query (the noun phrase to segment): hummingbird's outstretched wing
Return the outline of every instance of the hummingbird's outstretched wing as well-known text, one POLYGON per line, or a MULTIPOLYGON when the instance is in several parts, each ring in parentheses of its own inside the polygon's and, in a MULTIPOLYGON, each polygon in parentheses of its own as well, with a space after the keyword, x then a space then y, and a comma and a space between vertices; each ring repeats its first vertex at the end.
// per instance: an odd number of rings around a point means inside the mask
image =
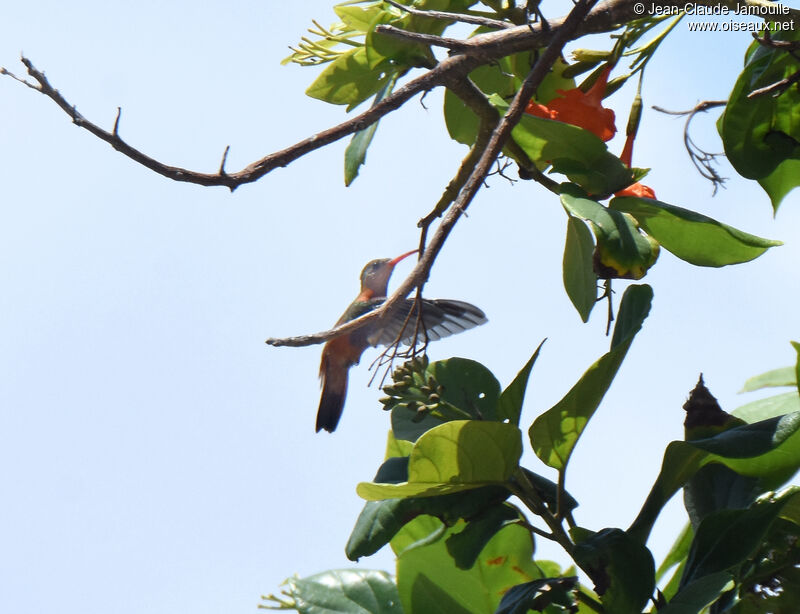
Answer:
MULTIPOLYGON (((371 345, 392 345, 399 337, 402 344, 411 345, 416 335, 416 343, 421 344, 426 341, 432 341, 476 327, 488 321, 483 311, 470 303, 456 300, 442 299, 422 299, 422 320, 418 324, 415 300, 410 298, 405 300, 391 313, 389 318, 380 329, 370 336, 368 340, 371 345)), ((380 304, 385 299, 376 299, 380 304)))

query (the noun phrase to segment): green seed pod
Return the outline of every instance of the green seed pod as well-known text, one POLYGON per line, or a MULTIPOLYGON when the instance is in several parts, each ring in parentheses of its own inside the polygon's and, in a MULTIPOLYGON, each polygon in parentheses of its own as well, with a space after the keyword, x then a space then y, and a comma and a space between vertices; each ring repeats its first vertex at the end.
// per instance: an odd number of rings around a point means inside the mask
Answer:
POLYGON ((611 56, 611 52, 607 51, 584 49, 577 49, 572 51, 572 57, 578 62, 590 62, 599 63, 608 60, 611 56))
POLYGON ((630 112, 626 128, 626 135, 634 135, 637 133, 642 112, 643 103, 641 95, 638 93, 634 98, 630 112))

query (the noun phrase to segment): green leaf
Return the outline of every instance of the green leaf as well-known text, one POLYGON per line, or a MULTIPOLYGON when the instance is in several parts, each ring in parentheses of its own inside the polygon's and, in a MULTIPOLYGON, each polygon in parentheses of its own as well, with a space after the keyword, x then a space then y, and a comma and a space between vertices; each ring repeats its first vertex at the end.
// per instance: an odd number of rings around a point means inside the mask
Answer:
POLYGON ((362 46, 341 55, 328 65, 306 91, 308 96, 333 104, 346 105, 349 111, 384 87, 393 72, 388 72, 383 64, 370 68, 366 51, 362 46))
POLYGON ((443 539, 447 533, 448 527, 441 521, 434 517, 426 515, 422 515, 406 523, 398 533, 390 540, 391 547, 397 557, 407 552, 418 548, 422 548, 439 541, 443 539))
MULTIPOLYGON (((558 505, 559 489, 558 484, 521 466, 521 471, 524 475, 524 478, 550 510, 555 514, 558 509, 558 505)), ((561 494, 561 513, 566 514, 575 509, 579 504, 570 493, 562 489, 561 494)), ((521 481, 518 475, 516 481, 521 481)))
POLYGON ((713 437, 690 441, 673 441, 667 446, 660 472, 639 514, 628 531, 644 543, 660 511, 669 499, 702 467, 710 463, 721 463, 741 475, 763 478, 770 488, 777 487, 792 475, 800 466, 800 412, 737 427, 724 431, 713 437))
POLYGON ((790 392, 765 398, 743 405, 732 412, 733 415, 751 423, 788 414, 795 412, 800 412, 800 396, 796 391, 790 392))
MULTIPOLYGON (((480 554, 474 566, 467 570, 457 568, 447 549, 445 538, 424 546, 405 551, 399 556, 397 564, 397 584, 405 612, 453 614, 464 611, 476 614, 486 614, 496 611, 503 594, 510 586, 540 578, 542 574, 532 559, 533 543, 530 532, 518 525, 510 525, 497 532, 480 554), (445 594, 459 606, 451 608, 452 603, 437 601, 437 597, 445 594), (437 586, 441 591, 419 591, 420 583, 426 587, 437 586)), ((451 529, 448 536, 456 531, 451 529)))
POLYGON ((659 245, 651 238, 646 236, 638 230, 632 217, 618 211, 612 210, 585 196, 580 190, 569 184, 561 184, 561 202, 569 214, 591 222, 597 242, 596 253, 593 260, 594 272, 604 278, 640 279, 655 262, 659 253, 659 245))
POLYGON ((397 484, 360 483, 357 488, 358 495, 367 500, 375 500, 447 494, 484 486, 505 484, 518 465, 522 450, 520 430, 514 425, 495 422, 484 422, 465 420, 447 422, 424 433, 416 442, 409 458, 408 482, 397 484))
MULTIPOLYGON (((558 90, 567 90, 575 88, 576 84, 573 77, 565 76, 564 73, 568 66, 560 57, 553 65, 551 69, 538 88, 535 97, 536 101, 542 104, 547 104, 555 98, 561 96, 558 90)), ((527 62, 514 70, 514 74, 521 80, 525 78, 532 67, 531 59, 529 58, 527 62)), ((524 57, 523 54, 518 54, 518 57, 524 57)))
POLYGON ((612 528, 602 530, 577 544, 574 551, 574 560, 588 573, 595 583, 595 591, 602 596, 602 601, 605 611, 617 614, 638 614, 643 609, 653 592, 655 585, 655 567, 652 555, 647 548, 620 529, 612 528))
POLYGON ((460 532, 451 534, 446 540, 446 546, 456 565, 460 569, 470 569, 475 563, 478 557, 491 538, 503 528, 512 524, 518 523, 521 515, 517 508, 509 504, 491 506, 479 514, 470 518, 466 525, 460 532))
MULTIPOLYGON (((497 421, 497 405, 500 392, 500 384, 491 372, 484 365, 472 360, 456 357, 431 363, 422 372, 414 375, 414 384, 397 392, 400 400, 392 405, 392 428, 396 438, 415 441, 420 435, 445 421, 468 418, 490 421, 497 421), (429 384, 432 379, 438 390, 439 400, 434 406, 429 405, 430 395, 419 388, 429 384), (409 402, 427 405, 427 411, 421 421, 418 408, 410 409, 409 402)), ((395 382, 395 388, 402 387, 402 383, 395 382)))
POLYGON ((567 230, 563 260, 563 283, 568 296, 578 312, 583 322, 587 322, 592 309, 596 303, 597 293, 597 276, 594 271, 592 258, 594 247, 591 233, 583 222, 570 215, 567 222, 567 230))
MULTIPOLYGON (((379 25, 390 25, 406 31, 423 32, 425 29, 415 29, 415 17, 407 13, 400 15, 394 8, 377 13, 369 26, 365 40, 365 46, 370 66, 374 67, 387 60, 397 67, 408 68, 417 65, 429 65, 434 58, 428 46, 422 44, 385 35, 374 30, 379 25)), ((427 21, 434 21, 434 31, 430 33, 440 34, 443 29, 442 24, 432 20, 427 21)))
POLYGON ((347 25, 351 28, 365 33, 369 31, 375 18, 386 11, 381 4, 377 2, 363 7, 351 4, 345 4, 335 5, 333 8, 337 16, 347 25))
MULTIPOLYGON (((718 594, 730 574, 743 563, 752 557, 763 541, 771 525, 781 516, 787 513, 791 516, 800 501, 800 491, 796 487, 776 496, 756 502, 747 510, 721 510, 705 518, 698 528, 689 553, 680 588, 673 601, 681 602, 681 594, 688 591, 699 593, 693 585, 700 584, 705 588, 702 599, 697 599, 696 603, 714 597, 714 587, 718 594)), ((666 612, 672 611, 667 607, 666 612)))
POLYGON ((476 140, 480 123, 478 118, 466 104, 456 95, 446 88, 444 96, 444 106, 443 108, 446 127, 451 138, 459 143, 471 146, 476 140))
MULTIPOLYGON (((510 493, 507 489, 497 486, 489 486, 468 491, 435 497, 396 499, 390 499, 379 501, 368 501, 360 513, 345 549, 348 558, 355 561, 364 556, 372 555, 393 539, 406 524, 423 514, 437 518, 447 525, 452 525, 460 518, 472 518, 497 505, 509 497, 510 493)), ((408 481, 408 459, 390 458, 382 465, 373 481, 377 483, 399 483, 408 481)))
POLYGON ((571 612, 577 604, 572 593, 577 588, 577 577, 561 577, 557 578, 543 578, 514 586, 505 593, 495 614, 526 614, 531 610, 552 612, 551 609, 544 610, 551 605, 559 606, 559 611, 571 612))
MULTIPOLYGON (((748 50, 746 64, 731 93, 720 123, 720 130, 727 157, 739 174, 749 179, 762 179, 773 173, 780 164, 788 159, 797 159, 800 154, 800 92, 794 87, 790 87, 777 96, 765 95, 747 98, 751 92, 791 76, 797 69, 797 63, 794 57, 782 49, 763 46, 754 42, 748 50)), ((774 40, 797 40, 800 33, 787 31, 774 34, 774 40)))
POLYGON ((702 467, 689 479, 684 487, 684 504, 693 527, 697 527, 705 517, 720 510, 729 509, 743 509, 749 506, 763 490, 760 486, 758 478, 740 475, 727 467, 716 462, 702 467))
POLYGON ((496 413, 498 420, 518 425, 530 372, 539 355, 541 349, 544 343, 544 339, 536 349, 533 355, 507 388, 503 391, 498 400, 496 413))
POLYGON ((790 159, 783 161, 768 175, 757 180, 761 186, 766 192, 770 198, 774 212, 777 212, 778 208, 783 200, 792 190, 800 185, 800 160, 790 159))
POLYGON ((465 607, 457 601, 455 597, 437 585, 425 575, 417 575, 411 587, 409 603, 418 611, 433 614, 474 614, 477 610, 465 607))
POLYGON ((655 575, 656 581, 660 581, 664 576, 668 570, 684 561, 687 556, 694 534, 691 525, 687 523, 675 541, 657 570, 655 575))
POLYGON ((782 368, 774 369, 754 377, 748 379, 740 392, 748 392, 764 388, 771 387, 796 386, 797 382, 796 371, 795 367, 786 367, 782 368))
POLYGON ((635 336, 649 312, 653 291, 648 285, 632 285, 626 290, 621 302, 620 310, 610 351, 592 365, 561 401, 537 418, 529 429, 529 436, 536 455, 546 464, 558 470, 565 468, 576 443, 612 382, 635 336))
POLYGON ((673 597, 665 608, 659 610, 657 614, 697 614, 707 606, 717 599, 722 591, 731 579, 731 574, 727 572, 718 572, 699 579, 681 590, 673 597))
POLYGON ((791 343, 796 352, 798 357, 795 366, 795 384, 798 389, 799 394, 800 392, 800 343, 793 341, 791 343))
MULTIPOLYGON (((366 128, 354 134, 345 151, 345 185, 348 186, 353 182, 358 175, 360 166, 365 162, 367 150, 377 129, 379 122, 377 121, 366 128)), ((397 78, 397 73, 393 73, 391 77, 376 95, 373 103, 373 107, 386 97, 392 90, 397 78)))
MULTIPOLYGON (((358 570, 332 570, 304 578, 290 578, 285 581, 286 588, 282 592, 287 596, 278 598, 271 596, 265 599, 279 604, 285 603, 287 597, 293 602, 291 607, 301 614, 403 614, 397 588, 391 577, 384 571, 358 570)), ((268 602, 267 607, 275 607, 268 602)))
MULTIPOLYGON (((588 130, 565 123, 524 114, 521 120, 512 131, 512 136, 534 162, 546 162, 552 164, 554 171, 565 175, 588 193, 599 195, 611 194, 633 183, 633 172, 615 156, 609 152, 604 142, 588 130)), ((509 104, 499 96, 493 95, 489 100, 501 113, 505 113, 509 104)))
POLYGON ((698 213, 653 200, 631 197, 617 197, 612 200, 609 207, 632 215, 646 232, 653 237, 665 248, 683 260, 699 266, 717 267, 749 261, 759 256, 770 247, 781 245, 780 241, 765 239, 741 231, 698 213))

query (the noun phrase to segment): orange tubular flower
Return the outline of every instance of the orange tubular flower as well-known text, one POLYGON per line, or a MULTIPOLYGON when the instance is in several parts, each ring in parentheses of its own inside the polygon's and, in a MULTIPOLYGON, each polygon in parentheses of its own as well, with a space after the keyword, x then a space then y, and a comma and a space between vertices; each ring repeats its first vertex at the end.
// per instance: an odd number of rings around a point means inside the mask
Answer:
POLYGON ((604 141, 612 140, 616 132, 614 110, 603 108, 602 102, 608 79, 612 66, 609 65, 600 75, 598 79, 587 92, 583 92, 579 87, 568 90, 556 90, 561 97, 553 99, 546 106, 531 101, 526 108, 526 112, 537 117, 555 120, 581 127, 591 132, 604 141))
MULTIPOLYGON (((637 182, 616 193, 615 196, 626 196, 656 199, 655 193, 653 189, 639 182, 637 182)), ((633 145, 636 133, 628 135, 622 152, 620 156, 621 161, 630 168, 632 164, 633 145)))

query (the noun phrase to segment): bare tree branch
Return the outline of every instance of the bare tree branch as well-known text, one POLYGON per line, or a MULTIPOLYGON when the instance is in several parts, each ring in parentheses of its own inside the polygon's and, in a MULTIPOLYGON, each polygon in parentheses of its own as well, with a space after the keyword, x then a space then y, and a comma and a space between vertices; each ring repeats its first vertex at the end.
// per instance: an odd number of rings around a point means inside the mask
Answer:
POLYGON ((504 29, 514 25, 503 21, 480 16, 430 10, 423 10, 404 5, 394 0, 384 0, 389 4, 412 15, 444 20, 454 21, 493 28, 504 29))
MULTIPOLYGON (((550 21, 548 28, 543 28, 541 23, 510 27, 497 32, 482 34, 460 42, 460 50, 417 78, 412 80, 376 105, 340 124, 304 139, 286 148, 267 155, 237 172, 225 172, 205 173, 168 165, 149 156, 125 142, 116 130, 109 132, 82 116, 73 104, 68 101, 26 57, 22 60, 36 84, 18 78, 4 68, 0 68, 0 74, 9 76, 49 97, 70 116, 75 124, 87 130, 125 155, 149 169, 170 179, 207 186, 225 186, 232 190, 244 184, 256 181, 276 168, 283 167, 304 155, 367 127, 401 106, 418 93, 427 91, 444 84, 446 80, 463 79, 475 68, 516 52, 541 48, 548 44, 566 22, 563 18, 550 21)), ((573 38, 586 34, 613 31, 626 22, 642 17, 634 11, 635 4, 630 0, 608 0, 599 4, 572 33, 573 38)), ((761 0, 715 0, 713 1, 731 7, 759 4, 761 0)), ((647 0, 654 7, 681 7, 683 0, 647 0)), ((705 0, 703 4, 710 4, 712 0, 705 0)), ((790 10, 792 15, 797 14, 797 10, 790 10)))
POLYGON ((290 345, 295 346, 308 345, 321 342, 359 328, 370 321, 383 319, 416 287, 421 289, 427 280, 431 268, 446 239, 481 187, 494 162, 508 139, 513 128, 520 120, 529 100, 561 54, 563 48, 584 20, 588 12, 597 0, 579 0, 570 13, 553 33, 552 41, 540 57, 522 84, 505 114, 491 135, 490 139, 457 198, 437 228, 428 246, 421 255, 414 269, 382 306, 370 313, 334 329, 313 335, 283 339, 268 339, 266 343, 276 346, 290 345))

